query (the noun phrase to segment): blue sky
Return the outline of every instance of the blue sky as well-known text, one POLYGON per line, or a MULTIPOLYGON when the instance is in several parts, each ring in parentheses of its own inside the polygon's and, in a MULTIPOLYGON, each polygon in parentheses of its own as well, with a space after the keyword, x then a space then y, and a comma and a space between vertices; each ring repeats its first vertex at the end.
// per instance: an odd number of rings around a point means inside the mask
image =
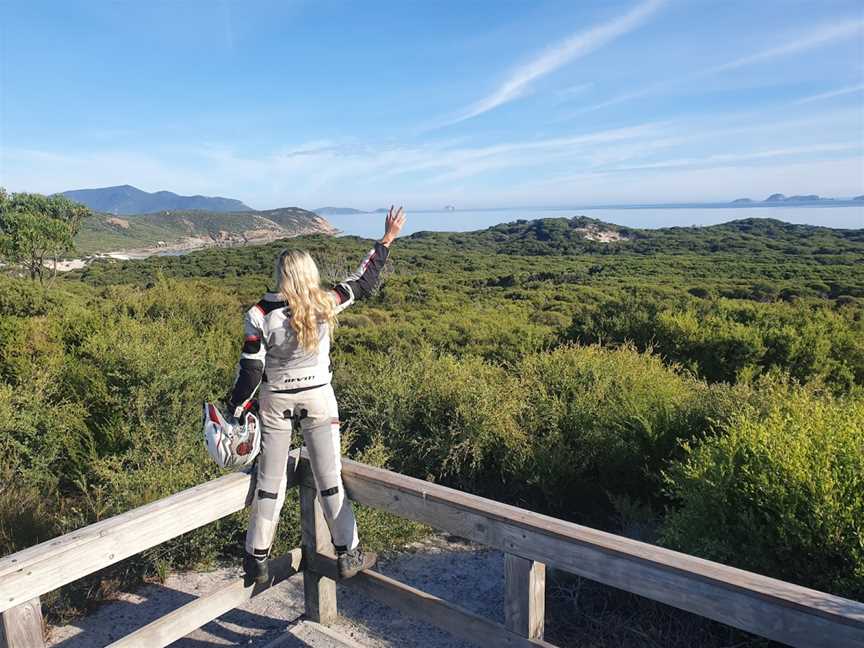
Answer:
POLYGON ((850 196, 864 193, 864 3, 853 1, 636 0, 599 2, 509 1, 253 1, 53 2, 0 0, 0 184, 12 191, 53 191, 128 183, 146 189, 238 197, 254 207, 348 205, 367 209, 398 201, 414 208, 569 205, 762 198, 773 192, 850 196))

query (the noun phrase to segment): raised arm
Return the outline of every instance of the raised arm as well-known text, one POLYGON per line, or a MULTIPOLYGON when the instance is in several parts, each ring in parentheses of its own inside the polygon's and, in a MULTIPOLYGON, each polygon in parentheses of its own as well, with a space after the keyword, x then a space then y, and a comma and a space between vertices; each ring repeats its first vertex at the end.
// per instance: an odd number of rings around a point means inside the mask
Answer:
POLYGON ((380 279, 380 273, 384 266, 388 257, 390 246, 396 238, 404 225, 406 217, 402 206, 397 210, 391 206, 386 218, 384 235, 367 255, 357 270, 334 288, 334 294, 338 305, 337 311, 343 310, 349 306, 355 301, 369 296, 378 284, 380 279))

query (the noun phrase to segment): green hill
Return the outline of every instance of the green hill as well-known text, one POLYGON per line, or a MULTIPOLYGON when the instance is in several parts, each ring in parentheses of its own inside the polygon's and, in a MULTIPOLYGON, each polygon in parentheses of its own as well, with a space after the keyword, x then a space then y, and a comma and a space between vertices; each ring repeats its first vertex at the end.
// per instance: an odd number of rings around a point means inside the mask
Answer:
POLYGON ((497 253, 525 255, 563 255, 587 253, 611 254, 630 253, 638 254, 699 252, 704 253, 778 253, 796 255, 839 255, 847 253, 864 254, 864 230, 835 229, 816 226, 791 224, 773 219, 749 218, 712 226, 677 227, 654 229, 628 228, 581 216, 572 218, 551 218, 528 221, 523 220, 497 225, 481 231, 457 233, 420 232, 409 237, 414 240, 446 243, 466 249, 486 249, 497 253))
POLYGON ((253 240, 271 240, 304 234, 333 234, 337 231, 323 218, 312 212, 293 207, 262 211, 248 211, 221 213, 196 210, 182 211, 172 211, 123 217, 106 214, 97 214, 92 218, 86 220, 76 240, 76 254, 83 255, 155 247, 187 242, 194 247, 223 244, 227 245, 240 244, 253 240))
MULTIPOLYGON (((503 224, 472 233, 420 232, 399 240, 400 273, 426 273, 449 292, 461 292, 473 299, 478 288, 529 289, 541 284, 604 287, 670 289, 694 295, 716 295, 760 301, 814 297, 844 300, 864 298, 864 230, 845 230, 790 224, 768 219, 746 219, 709 227, 680 227, 651 230, 626 228, 583 217, 568 219, 544 219, 503 224)), ((148 282, 156 273, 173 277, 269 276, 274 255, 287 244, 281 241, 273 244, 201 251, 182 257, 162 256, 125 264, 93 263, 83 274, 88 283, 148 282)), ((305 247, 325 261, 328 267, 341 267, 368 246, 369 242, 352 236, 337 237, 301 237, 288 244, 305 247)))

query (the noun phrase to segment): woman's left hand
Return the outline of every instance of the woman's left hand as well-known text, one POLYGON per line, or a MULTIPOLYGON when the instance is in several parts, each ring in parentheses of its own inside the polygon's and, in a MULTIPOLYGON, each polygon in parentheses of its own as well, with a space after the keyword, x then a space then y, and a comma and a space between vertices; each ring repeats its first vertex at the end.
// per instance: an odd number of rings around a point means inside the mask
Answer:
POLYGON ((403 207, 400 206, 397 211, 392 205, 388 212, 385 223, 385 234, 381 241, 382 245, 389 246, 396 239, 405 223, 406 217, 403 207))

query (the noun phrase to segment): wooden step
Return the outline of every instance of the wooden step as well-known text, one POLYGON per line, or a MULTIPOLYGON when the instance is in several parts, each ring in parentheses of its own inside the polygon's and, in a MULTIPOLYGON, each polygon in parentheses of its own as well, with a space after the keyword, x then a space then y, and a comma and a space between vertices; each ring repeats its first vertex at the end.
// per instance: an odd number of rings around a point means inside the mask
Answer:
POLYGON ((298 620, 284 634, 265 646, 264 648, 363 648, 363 646, 351 638, 333 629, 309 620, 298 620))

